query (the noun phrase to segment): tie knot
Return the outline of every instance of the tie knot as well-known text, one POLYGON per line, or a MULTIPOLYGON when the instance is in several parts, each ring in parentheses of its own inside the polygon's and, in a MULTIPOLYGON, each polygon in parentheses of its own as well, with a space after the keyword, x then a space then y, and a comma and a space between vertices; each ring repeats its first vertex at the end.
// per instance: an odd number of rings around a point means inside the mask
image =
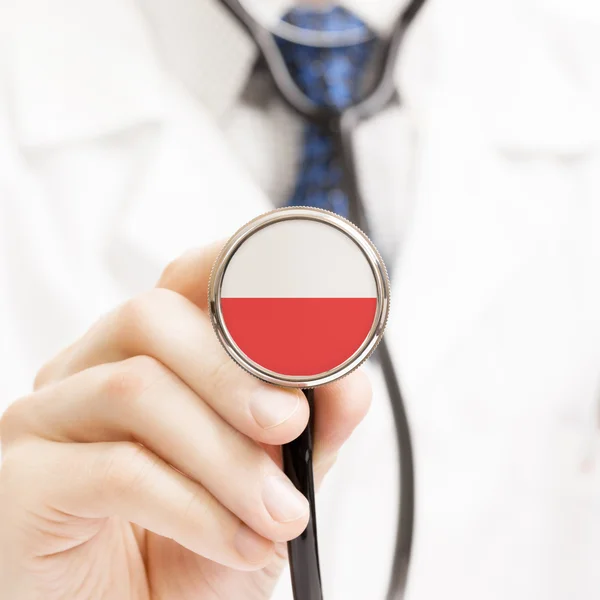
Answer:
POLYGON ((359 98, 363 74, 374 45, 370 38, 368 26, 358 17, 342 7, 336 7, 323 11, 300 8, 291 9, 282 20, 301 29, 328 33, 334 41, 336 32, 356 31, 357 37, 363 40, 353 44, 335 45, 319 47, 279 38, 277 40, 283 58, 292 77, 301 90, 317 105, 331 108, 342 109, 350 105, 359 98))

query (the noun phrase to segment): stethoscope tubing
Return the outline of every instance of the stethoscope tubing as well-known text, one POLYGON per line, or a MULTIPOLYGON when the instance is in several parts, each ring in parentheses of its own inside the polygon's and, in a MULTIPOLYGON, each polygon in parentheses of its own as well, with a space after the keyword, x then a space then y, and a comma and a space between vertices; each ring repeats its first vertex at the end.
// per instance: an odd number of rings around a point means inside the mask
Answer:
POLYGON ((305 389, 304 393, 309 404, 310 416, 308 425, 302 434, 295 440, 282 446, 282 452, 284 471, 299 491, 309 500, 310 510, 309 521, 306 528, 302 534, 288 543, 288 555, 293 593, 295 600, 322 600, 323 596, 318 547, 315 493, 313 469, 314 393, 314 389, 305 389))
POLYGON ((397 97, 397 93, 394 76, 400 52, 400 48, 407 30, 427 0, 412 0, 397 18, 383 52, 384 60, 381 61, 379 70, 371 88, 359 102, 341 111, 319 106, 304 95, 291 76, 279 51, 273 33, 260 24, 243 6, 240 0, 220 0, 246 30, 254 41, 265 63, 279 94, 288 105, 303 118, 315 123, 326 123, 331 120, 336 121, 347 119, 354 123, 366 119, 379 113, 397 97))
MULTIPOLYGON (((369 236, 371 231, 359 184, 352 140, 353 133, 359 123, 381 112, 391 104, 401 100, 395 84, 395 73, 402 43, 407 29, 428 0, 412 0, 397 18, 382 54, 377 75, 371 88, 359 102, 341 111, 320 107, 307 98, 295 83, 287 69, 272 33, 248 13, 239 0, 219 0, 246 30, 254 41, 266 66, 275 87, 286 104, 302 118, 328 128, 339 147, 344 176, 343 185, 349 199, 351 221, 369 236)), ((415 475, 410 427, 401 388, 388 345, 384 336, 376 350, 392 407, 396 431, 399 458, 400 499, 396 546, 387 600, 401 600, 405 595, 413 537, 415 508, 415 475)), ((302 535, 288 543, 288 551, 294 596, 295 600, 323 600, 323 594, 319 561, 312 461, 312 415, 309 425, 301 436, 283 448, 284 469, 295 485, 309 500, 311 511, 309 523, 302 535)), ((314 390, 305 390, 313 416, 314 390)))

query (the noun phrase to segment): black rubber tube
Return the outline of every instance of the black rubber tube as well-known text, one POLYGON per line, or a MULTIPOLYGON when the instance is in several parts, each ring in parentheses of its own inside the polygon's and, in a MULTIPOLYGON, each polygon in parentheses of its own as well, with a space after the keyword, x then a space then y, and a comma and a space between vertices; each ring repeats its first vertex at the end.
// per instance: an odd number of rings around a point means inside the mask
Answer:
POLYGON ((288 547, 289 560, 294 598, 298 600, 322 600, 323 598, 317 538, 317 530, 315 496, 312 459, 313 450, 314 390, 309 389, 304 391, 310 407, 310 417, 308 426, 302 434, 295 440, 283 446, 283 457, 284 471, 296 487, 310 501, 310 519, 306 529, 299 537, 289 542, 288 547))

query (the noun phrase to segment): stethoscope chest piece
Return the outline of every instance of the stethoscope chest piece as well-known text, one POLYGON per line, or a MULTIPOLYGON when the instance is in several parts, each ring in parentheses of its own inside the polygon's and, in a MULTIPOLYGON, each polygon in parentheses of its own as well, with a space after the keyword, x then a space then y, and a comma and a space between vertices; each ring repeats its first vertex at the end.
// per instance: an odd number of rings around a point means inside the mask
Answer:
POLYGON ((385 266, 376 248, 365 234, 347 220, 327 211, 305 207, 293 207, 275 210, 260 216, 239 229, 227 242, 214 265, 209 284, 209 309, 214 328, 225 350, 241 367, 264 381, 288 387, 311 388, 331 382, 350 373, 372 353, 383 334, 389 311, 390 289, 385 266))

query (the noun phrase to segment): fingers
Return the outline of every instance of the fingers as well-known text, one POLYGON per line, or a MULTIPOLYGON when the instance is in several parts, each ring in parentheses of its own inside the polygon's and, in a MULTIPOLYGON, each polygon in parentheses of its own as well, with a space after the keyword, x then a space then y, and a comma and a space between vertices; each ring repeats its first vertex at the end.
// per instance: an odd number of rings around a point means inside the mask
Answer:
MULTIPOLYGON (((256 569, 268 563, 273 555, 273 543, 257 535, 226 509, 206 490, 169 466, 146 449, 133 443, 62 444, 34 438, 30 438, 13 446, 5 456, 0 476, 0 498, 3 504, 0 519, 16 519, 20 527, 12 527, 11 531, 24 533, 28 543, 20 550, 39 556, 65 551, 92 538, 104 524, 97 519, 117 517, 174 540, 191 551, 229 567, 246 570, 256 569), (82 518, 81 524, 73 523, 73 517, 82 518), (36 531, 36 536, 26 535, 29 529, 36 531)), ((15 539, 16 551, 21 545, 15 539)))
POLYGON ((365 372, 359 369, 349 375, 331 384, 316 389, 315 400, 315 414, 314 435, 315 439, 314 458, 315 481, 318 486, 335 461, 338 453, 351 434, 364 418, 368 412, 372 399, 372 391, 370 381, 365 372))
POLYGON ((103 363, 120 361, 138 355, 151 356, 169 368, 233 427, 253 439, 268 444, 286 443, 300 434, 308 422, 308 404, 300 390, 279 388, 262 382, 244 371, 227 355, 217 338, 207 315, 183 296, 166 289, 155 289, 117 308, 92 329, 71 351, 68 357, 64 357, 62 367, 55 369, 54 380, 59 380, 83 370, 103 363))
POLYGON ((221 504, 261 535, 275 541, 287 541, 304 531, 308 517, 308 503, 264 450, 245 436, 241 435, 162 364, 151 358, 139 356, 123 362, 103 365, 88 369, 44 389, 10 408, 4 420, 4 437, 9 444, 27 435, 34 435, 57 441, 88 443, 126 440, 139 442, 194 481, 201 483, 221 504))
MULTIPOLYGON (((219 243, 208 249, 188 253, 166 268, 158 288, 128 302, 99 320, 91 330, 41 371, 36 382, 41 389, 36 408, 16 408, 10 421, 21 421, 23 431, 35 431, 51 440, 91 442, 138 441, 205 490, 219 505, 266 538, 277 541, 290 539, 302 531, 304 522, 298 511, 292 515, 288 481, 268 458, 270 448, 293 440, 302 432, 308 420, 308 404, 300 390, 278 388, 260 381, 239 368, 222 349, 205 311, 208 279, 212 265, 223 243, 219 243), (58 394, 56 387, 63 379, 65 387, 58 394), (250 439, 268 446, 260 450, 250 439)), ((355 373, 337 383, 317 389, 315 435, 315 473, 318 482, 333 463, 337 452, 367 411, 370 401, 370 387, 363 373, 355 373)))

